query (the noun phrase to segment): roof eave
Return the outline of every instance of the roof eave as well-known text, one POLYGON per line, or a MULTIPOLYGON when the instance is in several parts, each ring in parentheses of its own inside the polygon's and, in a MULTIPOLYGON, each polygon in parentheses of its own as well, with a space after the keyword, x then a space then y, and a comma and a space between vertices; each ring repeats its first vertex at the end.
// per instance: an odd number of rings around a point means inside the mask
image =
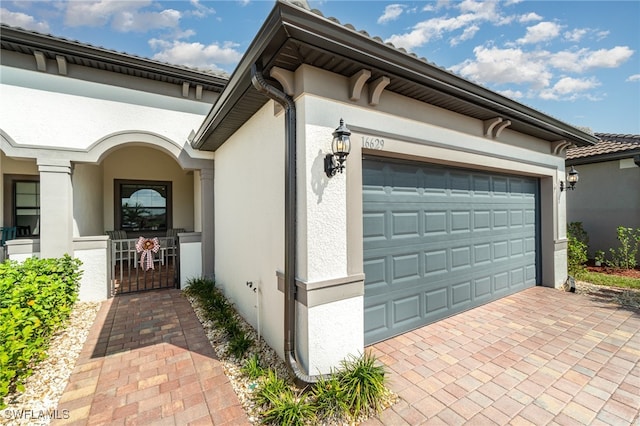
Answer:
POLYGON ((228 80, 224 77, 207 72, 178 66, 128 54, 114 51, 100 47, 92 46, 75 41, 63 39, 47 34, 36 33, 19 28, 3 25, 1 37, 2 41, 26 46, 34 50, 43 50, 63 54, 115 65, 126 68, 155 73, 173 77, 179 77, 192 82, 218 86, 222 88, 226 85, 228 80))
MULTIPOLYGON (((256 61, 268 66, 277 52, 274 46, 281 46, 289 39, 351 58, 358 62, 392 75, 400 75, 414 82, 432 87, 454 97, 458 97, 481 108, 495 110, 497 115, 505 115, 553 134, 578 146, 594 145, 599 139, 594 136, 543 113, 528 107, 426 62, 325 18, 311 13, 296 6, 278 1, 236 69, 223 92, 198 130, 192 144, 194 148, 201 149, 234 106, 250 88, 250 68, 256 61)), ((220 140, 208 145, 207 149, 216 150, 225 140, 220 140)))
POLYGON ((633 158, 638 155, 640 155, 640 147, 638 148, 632 149, 610 153, 600 154, 568 159, 564 162, 567 166, 576 165, 580 165, 604 162, 611 161, 615 161, 623 159, 633 158))

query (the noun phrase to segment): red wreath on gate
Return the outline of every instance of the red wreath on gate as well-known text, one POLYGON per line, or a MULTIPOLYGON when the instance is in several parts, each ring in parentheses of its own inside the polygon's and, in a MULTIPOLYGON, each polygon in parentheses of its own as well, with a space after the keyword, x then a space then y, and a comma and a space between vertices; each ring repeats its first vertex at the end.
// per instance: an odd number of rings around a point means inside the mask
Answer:
POLYGON ((140 236, 135 246, 138 253, 141 253, 140 260, 140 266, 146 270, 150 269, 154 269, 153 260, 153 254, 158 252, 160 248, 160 244, 158 238, 156 237, 149 239, 140 236), (146 268, 145 265, 145 259, 146 261, 146 268))

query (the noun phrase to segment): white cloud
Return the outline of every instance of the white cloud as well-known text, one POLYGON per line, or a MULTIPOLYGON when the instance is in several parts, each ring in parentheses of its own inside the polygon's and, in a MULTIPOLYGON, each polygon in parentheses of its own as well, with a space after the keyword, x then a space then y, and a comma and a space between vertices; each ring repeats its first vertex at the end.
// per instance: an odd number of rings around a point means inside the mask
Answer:
POLYGON ((532 12, 527 14, 519 16, 518 18, 518 22, 523 23, 527 23, 535 21, 539 21, 543 19, 542 17, 535 13, 532 12))
POLYGON ((640 74, 635 74, 630 76, 624 81, 629 82, 640 82, 640 74))
POLYGON ((578 99, 599 100, 600 98, 590 93, 589 91, 601 85, 595 78, 581 79, 577 79, 569 77, 563 77, 551 87, 541 91, 538 95, 541 99, 548 100, 554 100, 573 101, 578 99))
POLYGON ((0 8, 0 22, 12 26, 45 33, 49 32, 49 24, 44 21, 37 21, 34 17, 24 13, 10 11, 4 8, 0 8))
POLYGON ((595 51, 587 49, 582 49, 574 51, 560 51, 550 56, 550 65, 563 71, 569 72, 582 73, 591 69, 600 68, 616 68, 626 61, 633 55, 634 51, 626 46, 617 46, 610 49, 602 49, 595 51))
POLYGON ((477 46, 474 50, 475 60, 467 60, 451 69, 469 79, 483 83, 503 84, 512 83, 529 85, 537 89, 549 86, 552 76, 546 65, 547 52, 528 52, 515 48, 503 49, 492 47, 477 46))
POLYGON ((194 9, 188 11, 187 13, 192 16, 200 18, 203 18, 209 15, 216 13, 215 9, 207 7, 200 2, 200 0, 189 0, 194 9))
POLYGON ((398 19, 401 14, 402 14, 404 10, 404 6, 400 4, 391 4, 386 6, 383 15, 380 16, 377 21, 380 25, 398 19))
POLYGON ((422 11, 433 11, 442 7, 451 6, 460 11, 459 15, 451 17, 445 15, 436 17, 417 23, 409 32, 393 35, 384 41, 393 43, 396 47, 400 47, 410 50, 424 45, 430 41, 443 38, 452 33, 461 33, 459 34, 452 34, 450 42, 453 46, 465 40, 473 38, 480 29, 480 25, 487 22, 497 25, 505 25, 512 21, 513 17, 505 16, 500 13, 499 7, 500 3, 492 1, 484 2, 473 0, 465 0, 459 3, 439 2, 435 8, 431 4, 425 7, 422 11))
POLYGON ((242 53, 237 50, 238 45, 231 42, 226 42, 221 45, 216 43, 205 45, 197 42, 191 43, 180 41, 170 41, 155 39, 151 39, 149 43, 153 50, 160 50, 158 53, 154 54, 153 59, 174 64, 201 69, 206 69, 219 70, 224 68, 220 65, 234 65, 240 60, 242 53))
POLYGON ((588 33, 588 29, 573 29, 575 30, 565 32, 564 34, 564 38, 569 41, 573 42, 577 42, 583 39, 584 36, 588 33))
POLYGON ((165 9, 160 12, 143 10, 153 3, 149 0, 122 1, 102 0, 96 1, 73 1, 66 3, 67 7, 65 17, 65 24, 71 26, 79 26, 100 27, 110 24, 113 29, 122 32, 145 32, 149 30, 163 28, 177 28, 181 18, 181 12, 173 9, 165 9))
POLYGON ((502 91, 497 92, 501 94, 503 94, 502 95, 512 99, 520 99, 524 98, 524 94, 520 91, 516 90, 504 90, 502 91))
POLYGON ((473 38, 475 35, 480 29, 481 28, 477 25, 472 25, 472 26, 465 28, 462 34, 458 37, 453 37, 450 42, 450 46, 454 46, 462 42, 473 38))
POLYGON ((519 44, 530 44, 543 42, 551 40, 557 37, 560 33, 562 27, 556 23, 550 22, 541 22, 533 26, 527 28, 526 34, 524 37, 517 40, 519 44))
POLYGON ((579 92, 583 92, 587 90, 592 89, 600 85, 600 84, 596 79, 592 77, 587 79, 578 79, 570 77, 564 77, 557 81, 553 86, 553 91, 561 95, 565 95, 574 93, 579 92))

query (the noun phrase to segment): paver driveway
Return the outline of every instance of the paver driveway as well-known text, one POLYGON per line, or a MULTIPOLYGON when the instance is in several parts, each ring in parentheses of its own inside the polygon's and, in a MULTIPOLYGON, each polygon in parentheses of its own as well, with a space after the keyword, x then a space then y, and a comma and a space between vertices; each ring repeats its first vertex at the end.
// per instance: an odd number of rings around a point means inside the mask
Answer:
POLYGON ((592 301, 588 297, 543 287, 536 287, 374 345, 370 348, 390 369, 390 387, 401 396, 401 402, 386 410, 379 417, 366 421, 367 425, 407 425, 430 424, 459 425, 523 424, 544 425, 640 425, 640 311, 592 301))

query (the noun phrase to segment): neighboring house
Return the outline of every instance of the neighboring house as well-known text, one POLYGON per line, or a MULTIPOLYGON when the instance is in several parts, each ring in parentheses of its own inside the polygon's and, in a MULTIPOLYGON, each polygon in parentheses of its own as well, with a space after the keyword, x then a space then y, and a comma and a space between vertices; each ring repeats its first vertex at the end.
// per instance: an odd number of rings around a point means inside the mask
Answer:
MULTIPOLYGON (((559 185, 565 178, 564 150, 568 145, 588 146, 598 141, 594 136, 477 85, 333 19, 285 2, 278 1, 221 93, 222 78, 15 29, 6 30, 15 40, 5 43, 3 30, 3 82, 0 120, 3 175, 29 175, 40 180, 40 255, 81 254, 85 244, 111 246, 100 234, 109 229, 119 230, 114 185, 126 179, 173 183, 173 227, 194 231, 180 234, 180 276, 186 252, 202 261, 200 274, 212 276, 241 313, 288 362, 301 380, 329 371, 348 355, 359 353, 367 345, 535 285, 559 287, 567 278, 565 196, 559 185), (325 174, 325 158, 341 118, 351 131, 351 148, 343 173, 325 174), (74 82, 111 91, 61 89, 74 82), (66 59, 68 75, 56 76, 56 58, 66 59), (183 239, 201 237, 202 245, 183 246, 183 239), (46 72, 35 68, 43 55, 48 65, 46 72), (199 84, 208 98, 193 99, 199 84), (90 82, 77 79, 93 73, 100 75, 90 82)), ((3 224, 12 220, 4 213, 3 224)))
POLYGON ((609 248, 617 248, 620 244, 617 238, 617 227, 622 226, 636 228, 640 228, 640 135, 630 135, 594 133, 600 140, 596 145, 571 148, 567 150, 566 163, 567 168, 574 166, 579 173, 579 180, 576 190, 567 194, 567 222, 581 222, 589 237, 589 254, 592 258, 597 250, 603 250, 608 256, 609 248))

